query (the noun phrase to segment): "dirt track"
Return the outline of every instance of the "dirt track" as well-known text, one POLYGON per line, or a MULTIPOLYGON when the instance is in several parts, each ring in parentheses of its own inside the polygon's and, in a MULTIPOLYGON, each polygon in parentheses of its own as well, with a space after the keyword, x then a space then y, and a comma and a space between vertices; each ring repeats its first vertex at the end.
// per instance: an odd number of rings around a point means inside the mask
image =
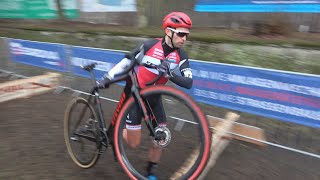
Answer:
MULTIPOLYGON (((2 138, 0 145, 0 179, 50 179, 54 180, 59 179, 75 179, 79 180, 90 179, 128 179, 119 164, 115 163, 110 149, 102 156, 97 165, 90 169, 84 170, 76 166, 71 160, 66 150, 63 137, 63 116, 66 105, 71 96, 70 92, 65 91, 59 95, 50 93, 25 99, 19 99, 3 103, 0 106, 1 121, 0 122, 0 135, 2 138)), ((320 176, 319 168, 320 166, 320 160, 304 155, 269 146, 265 148, 258 147, 245 143, 233 140, 219 158, 217 164, 209 173, 206 179, 224 180, 229 179, 245 180, 249 179, 283 180, 283 179, 298 180, 304 179, 311 180, 318 180, 320 176)), ((184 152, 177 152, 178 155, 184 152)), ((108 104, 113 107, 113 103, 108 104)))

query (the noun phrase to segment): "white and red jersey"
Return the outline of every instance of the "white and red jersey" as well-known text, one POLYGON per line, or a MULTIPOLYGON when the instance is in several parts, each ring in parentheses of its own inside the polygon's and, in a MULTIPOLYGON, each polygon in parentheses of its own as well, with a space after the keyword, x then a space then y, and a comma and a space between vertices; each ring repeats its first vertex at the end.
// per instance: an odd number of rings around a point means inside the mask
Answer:
MULTIPOLYGON (((170 71, 174 71, 178 66, 182 76, 175 75, 174 72, 170 80, 180 86, 187 88, 191 88, 192 84, 192 73, 189 64, 187 53, 183 50, 169 47, 162 38, 160 39, 151 39, 144 42, 140 47, 136 49, 132 52, 135 57, 140 59, 138 60, 145 64, 151 63, 157 65, 161 64, 163 59, 168 59, 170 63, 170 71)), ((159 72, 155 69, 151 68, 148 68, 144 66, 139 66, 137 69, 137 75, 139 84, 142 89, 146 86, 146 83, 153 81, 157 77, 159 72)), ((109 72, 109 74, 113 79, 114 75, 121 73, 129 65, 131 60, 125 58, 113 68, 109 72)), ((155 84, 164 84, 168 81, 168 77, 162 76, 155 84)))

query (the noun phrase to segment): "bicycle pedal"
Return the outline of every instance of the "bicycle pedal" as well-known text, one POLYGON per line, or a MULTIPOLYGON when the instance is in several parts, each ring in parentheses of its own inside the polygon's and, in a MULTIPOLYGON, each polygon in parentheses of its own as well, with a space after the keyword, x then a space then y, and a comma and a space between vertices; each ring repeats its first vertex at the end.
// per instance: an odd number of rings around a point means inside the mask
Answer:
POLYGON ((107 149, 107 147, 103 146, 99 149, 99 154, 103 154, 107 149))
POLYGON ((72 136, 71 135, 70 140, 79 142, 80 140, 81 139, 77 136, 72 136))
POLYGON ((109 140, 108 144, 112 146, 114 145, 114 142, 110 140, 109 140))
POLYGON ((108 146, 106 143, 102 142, 101 145, 100 149, 99 150, 99 154, 101 154, 107 150, 108 146))

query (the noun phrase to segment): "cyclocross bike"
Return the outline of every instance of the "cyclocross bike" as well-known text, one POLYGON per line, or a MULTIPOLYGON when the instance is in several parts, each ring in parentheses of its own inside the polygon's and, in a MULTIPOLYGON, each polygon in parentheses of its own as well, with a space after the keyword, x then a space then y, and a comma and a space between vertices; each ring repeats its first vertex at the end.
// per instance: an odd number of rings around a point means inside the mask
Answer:
MULTIPOLYGON (((115 160, 119 162, 127 174, 132 179, 147 179, 145 176, 145 163, 148 159, 148 154, 149 146, 153 143, 163 148, 160 163, 159 161, 156 174, 161 179, 196 179, 201 173, 205 166, 209 156, 210 146, 210 133, 207 121, 199 107, 187 94, 180 90, 170 86, 160 85, 154 85, 141 89, 139 87, 134 67, 139 63, 133 59, 131 65, 126 69, 127 70, 109 83, 112 84, 122 81, 126 82, 124 90, 130 91, 127 98, 123 92, 115 110, 105 109, 110 112, 114 111, 113 116, 107 129, 100 99, 99 89, 93 88, 88 98, 80 97, 73 98, 68 105, 65 112, 64 123, 64 137, 68 152, 74 162, 82 168, 89 168, 95 165, 101 154, 111 145, 115 160), (137 106, 142 118, 142 127, 141 144, 136 148, 130 148, 124 140, 123 137, 127 116, 130 110, 133 106, 137 106), (161 101, 165 114, 166 126, 160 126, 157 118, 153 115, 155 110, 151 107, 149 102, 154 97, 161 97, 161 101)), ((81 67, 90 73, 92 86, 96 88, 96 83, 94 71, 96 64, 89 64, 81 67)), ((159 76, 152 82, 147 84, 154 84, 163 74, 159 72, 159 76)), ((157 69, 157 65, 149 64, 143 65, 157 69)))

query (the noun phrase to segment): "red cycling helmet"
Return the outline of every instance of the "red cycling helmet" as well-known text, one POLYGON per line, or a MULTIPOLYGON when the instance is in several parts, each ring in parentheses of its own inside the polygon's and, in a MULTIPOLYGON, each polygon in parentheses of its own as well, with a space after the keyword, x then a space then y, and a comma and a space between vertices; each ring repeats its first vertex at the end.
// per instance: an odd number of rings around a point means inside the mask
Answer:
POLYGON ((168 27, 176 28, 180 27, 184 27, 190 29, 192 26, 192 22, 189 16, 182 12, 170 12, 163 20, 163 28, 166 29, 168 27))

